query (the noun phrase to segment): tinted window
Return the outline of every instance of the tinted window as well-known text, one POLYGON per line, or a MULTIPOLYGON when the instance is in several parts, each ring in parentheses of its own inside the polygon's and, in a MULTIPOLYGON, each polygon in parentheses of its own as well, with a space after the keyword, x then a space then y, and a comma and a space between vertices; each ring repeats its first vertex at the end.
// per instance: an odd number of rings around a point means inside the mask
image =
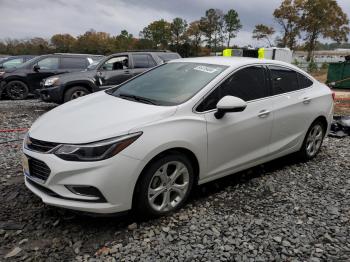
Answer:
POLYGON ((153 60, 150 55, 144 54, 133 54, 134 68, 149 68, 155 66, 155 62, 153 60))
POLYGON ((49 70, 58 69, 59 65, 59 58, 55 57, 48 57, 50 58, 45 58, 42 60, 38 62, 40 69, 44 69, 49 70))
POLYGON ((111 58, 104 63, 102 67, 102 69, 108 71, 119 70, 128 69, 129 67, 128 57, 126 56, 118 56, 120 57, 115 57, 111 58))
POLYGON ((85 58, 81 58, 77 57, 78 58, 68 57, 65 57, 61 58, 61 67, 65 69, 65 68, 72 69, 83 69, 87 67, 87 61, 85 58))
POLYGON ((265 79, 265 71, 263 67, 257 66, 252 66, 240 70, 226 80, 217 88, 197 107, 197 111, 202 112, 210 110, 215 109, 218 102, 221 98, 228 95, 238 97, 246 101, 250 101, 268 96, 268 90, 265 79))
POLYGON ((295 71, 282 67, 273 66, 269 66, 271 74, 272 81, 273 87, 273 91, 275 95, 290 92, 295 91, 299 89, 297 74, 295 71))
POLYGON ((123 84, 111 94, 115 96, 125 97, 125 95, 131 96, 135 96, 151 100, 160 105, 174 105, 182 103, 190 98, 210 82, 228 67, 227 66, 184 62, 172 63, 164 64, 137 77, 123 84))
POLYGON ((299 85, 301 89, 306 88, 307 88, 313 85, 313 82, 308 78, 304 75, 300 73, 297 73, 299 82, 299 85))

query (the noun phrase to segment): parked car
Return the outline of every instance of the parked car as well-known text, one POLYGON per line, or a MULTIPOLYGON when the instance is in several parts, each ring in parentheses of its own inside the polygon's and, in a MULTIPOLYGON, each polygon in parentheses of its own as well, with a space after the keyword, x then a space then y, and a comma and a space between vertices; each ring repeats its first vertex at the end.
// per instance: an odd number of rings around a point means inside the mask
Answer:
POLYGON ((87 55, 79 54, 51 54, 39 56, 30 60, 15 68, 5 70, 4 72, 0 72, 0 96, 5 93, 10 99, 18 100, 19 99, 25 99, 29 93, 33 93, 40 88, 40 84, 41 80, 50 76, 75 71, 80 71, 86 68, 97 59, 101 58, 102 56, 87 55))
POLYGON ((24 55, 22 56, 11 56, 0 60, 0 71, 4 71, 4 70, 13 68, 17 67, 22 64, 26 62, 35 57, 36 56, 30 55, 24 55))
POLYGON ((100 61, 89 66, 88 69, 82 72, 75 72, 52 77, 45 79, 42 83, 40 93, 42 100, 59 103, 63 103, 90 93, 115 86, 125 81, 150 68, 173 59, 181 58, 178 53, 159 51, 157 52, 153 51, 151 52, 130 52, 114 54, 105 58, 100 61))
POLYGON ((114 88, 77 99, 57 107, 44 115, 33 124, 25 138, 23 164, 26 186, 47 204, 76 210, 99 213, 113 213, 133 209, 147 215, 163 215, 178 209, 185 203, 193 186, 211 181, 291 153, 297 152, 302 159, 307 160, 314 158, 320 150, 323 139, 329 130, 332 119, 333 102, 331 90, 300 69, 284 62, 251 58, 204 57, 174 60, 146 72, 114 88))

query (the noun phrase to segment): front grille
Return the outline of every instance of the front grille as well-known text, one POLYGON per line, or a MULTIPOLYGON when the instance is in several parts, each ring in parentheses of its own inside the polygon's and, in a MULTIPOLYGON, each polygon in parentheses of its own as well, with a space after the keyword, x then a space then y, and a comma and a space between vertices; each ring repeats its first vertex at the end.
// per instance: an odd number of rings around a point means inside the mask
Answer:
POLYGON ((57 146, 59 145, 59 143, 49 142, 39 140, 32 138, 29 137, 27 140, 26 145, 28 149, 39 152, 44 153, 45 153, 51 150, 57 146))
POLYGON ((46 181, 49 176, 51 172, 50 168, 42 161, 34 158, 29 158, 28 160, 29 164, 29 168, 30 176, 34 178, 37 178, 43 181, 46 181))

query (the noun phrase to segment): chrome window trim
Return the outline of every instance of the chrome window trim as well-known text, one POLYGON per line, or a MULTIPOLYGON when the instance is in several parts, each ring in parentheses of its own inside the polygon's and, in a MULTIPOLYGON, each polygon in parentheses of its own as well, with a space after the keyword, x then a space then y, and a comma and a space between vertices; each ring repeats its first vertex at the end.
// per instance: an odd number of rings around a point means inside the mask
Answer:
POLYGON ((198 101, 195 104, 192 109, 192 112, 196 114, 204 114, 216 111, 216 109, 207 110, 207 111, 200 112, 196 110, 197 108, 200 104, 202 102, 217 88, 225 81, 235 73, 238 71, 247 67, 256 66, 266 67, 271 66, 283 67, 287 69, 292 70, 303 75, 309 79, 313 84, 307 88, 303 88, 296 90, 288 92, 275 95, 272 95, 265 97, 257 99, 246 101, 248 104, 264 100, 273 98, 284 95, 291 94, 309 89, 311 89, 314 85, 315 81, 308 76, 304 73, 298 70, 296 70, 292 68, 285 65, 279 65, 271 63, 265 63, 267 64, 261 63, 253 63, 255 64, 250 64, 242 66, 236 68, 226 76, 210 90, 198 101))

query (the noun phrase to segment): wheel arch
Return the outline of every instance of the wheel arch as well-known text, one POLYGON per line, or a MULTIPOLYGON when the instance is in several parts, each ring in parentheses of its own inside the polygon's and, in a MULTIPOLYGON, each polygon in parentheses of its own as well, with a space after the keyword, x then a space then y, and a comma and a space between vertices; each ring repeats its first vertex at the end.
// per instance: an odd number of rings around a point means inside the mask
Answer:
POLYGON ((71 88, 79 86, 83 87, 90 91, 92 93, 94 92, 94 88, 93 88, 92 84, 87 81, 78 81, 76 82, 71 82, 66 84, 64 90, 63 89, 63 94, 64 94, 71 88))
POLYGON ((200 171, 200 167, 199 162, 197 157, 192 151, 187 148, 183 147, 172 147, 174 148, 170 148, 166 149, 152 157, 142 169, 136 181, 133 191, 132 203, 132 207, 134 207, 135 201, 135 197, 137 192, 137 188, 140 180, 144 173, 151 164, 155 161, 168 154, 172 154, 177 153, 184 154, 189 159, 193 166, 194 170, 194 185, 197 185, 199 178, 200 171))

